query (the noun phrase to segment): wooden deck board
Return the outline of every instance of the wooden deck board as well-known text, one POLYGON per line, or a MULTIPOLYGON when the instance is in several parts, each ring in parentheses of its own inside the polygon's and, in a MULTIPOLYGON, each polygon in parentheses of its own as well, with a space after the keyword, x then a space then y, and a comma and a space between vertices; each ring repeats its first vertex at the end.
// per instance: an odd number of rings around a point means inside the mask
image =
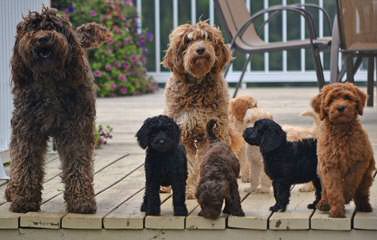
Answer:
POLYGON ((292 192, 290 198, 290 202, 287 208, 286 212, 277 212, 273 213, 269 220, 269 229, 274 230, 306 230, 310 229, 310 218, 313 213, 313 210, 307 209, 307 205, 311 203, 315 200, 314 192, 300 192, 297 185, 292 192))
MULTIPOLYGON (((135 134, 145 118, 162 113, 164 106, 164 98, 161 91, 156 94, 126 98, 106 98, 97 100, 97 122, 105 125, 109 124, 114 128, 113 138, 108 145, 96 150, 95 163, 95 189, 98 206, 98 214, 85 216, 66 213, 62 193, 64 187, 60 179, 59 161, 56 154, 49 155, 46 164, 46 173, 44 186, 42 212, 37 213, 17 214, 9 212, 9 203, 5 203, 3 192, 5 188, 4 181, 0 182, 0 229, 9 229, 0 231, 0 239, 81 239, 136 239, 191 239, 195 238, 216 239, 244 238, 263 239, 335 239, 374 239, 377 231, 365 231, 360 229, 377 230, 376 215, 377 208, 376 183, 372 187, 371 201, 376 211, 370 214, 356 213, 352 223, 353 205, 348 206, 347 219, 330 219, 327 214, 316 211, 310 219, 311 210, 306 210, 306 205, 314 200, 314 193, 293 193, 287 212, 271 214, 269 208, 274 202, 273 194, 245 194, 241 188, 240 192, 245 199, 241 202, 247 217, 223 216, 214 223, 196 215, 200 210, 195 199, 186 201, 190 214, 187 218, 174 219, 170 195, 164 195, 161 208, 162 217, 147 217, 140 211, 144 184, 143 169, 139 168, 144 160, 144 151, 137 144, 135 134), (309 230, 308 225, 309 220, 313 230, 309 230), (21 228, 17 221, 21 218, 21 228), (187 231, 200 228, 200 231, 187 231), (35 228, 54 228, 54 230, 35 228), (211 231, 215 229, 221 229, 221 231, 211 231), (25 222, 29 217, 30 223, 25 222)), ((305 110, 310 110, 310 99, 318 90, 314 88, 255 88, 242 90, 240 94, 250 94, 258 100, 258 105, 272 113, 276 121, 282 124, 305 126, 312 126, 312 118, 302 117, 298 115, 305 110)), ((377 115, 376 108, 367 108, 361 119, 368 132, 377 158, 377 115)))

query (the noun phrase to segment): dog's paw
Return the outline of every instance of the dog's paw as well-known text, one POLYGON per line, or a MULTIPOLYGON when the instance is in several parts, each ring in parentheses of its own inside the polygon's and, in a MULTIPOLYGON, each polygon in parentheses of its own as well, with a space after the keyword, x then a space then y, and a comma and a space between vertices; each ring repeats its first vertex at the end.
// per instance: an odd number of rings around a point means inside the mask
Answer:
POLYGON ((13 200, 10 206, 10 210, 13 212, 19 213, 34 212, 39 212, 40 210, 40 203, 38 202, 34 202, 29 200, 31 199, 13 199, 13 200))
POLYGON ((145 211, 145 215, 150 216, 160 216, 160 211, 153 210, 147 211, 149 210, 145 211))
POLYGON ((186 199, 195 199, 196 198, 194 193, 190 191, 189 191, 187 192, 186 193, 186 199))
POLYGON ((329 213, 330 217, 335 218, 345 218, 345 211, 344 206, 342 207, 331 207, 330 211, 329 213))
POLYGON ((71 204, 67 204, 67 211, 71 213, 91 214, 95 213, 97 209, 95 200, 94 199, 90 199, 88 200, 76 201, 75 203, 71 204))
POLYGON ((242 216, 240 217, 245 216, 245 214, 242 209, 238 209, 240 210, 233 211, 231 214, 231 215, 236 216, 242 216))
POLYGON ((372 212, 373 210, 369 202, 367 202, 365 203, 356 205, 356 210, 360 212, 372 212))
POLYGON ((188 215, 188 211, 185 205, 184 207, 180 207, 175 209, 174 212, 174 216, 186 216, 188 215))
POLYGON ((7 202, 12 202, 13 200, 14 193, 14 189, 11 186, 9 182, 7 186, 4 195, 5 193, 5 198, 7 202))
POLYGON ((286 206, 283 206, 279 204, 276 204, 270 207, 270 211, 275 212, 285 212, 286 210, 286 206))
POLYGON ((245 174, 246 175, 241 175, 241 181, 244 183, 249 183, 250 181, 250 177, 249 176, 245 174))
POLYGON ((328 211, 330 210, 330 206, 327 201, 321 200, 317 203, 316 207, 318 210, 323 211, 328 211))

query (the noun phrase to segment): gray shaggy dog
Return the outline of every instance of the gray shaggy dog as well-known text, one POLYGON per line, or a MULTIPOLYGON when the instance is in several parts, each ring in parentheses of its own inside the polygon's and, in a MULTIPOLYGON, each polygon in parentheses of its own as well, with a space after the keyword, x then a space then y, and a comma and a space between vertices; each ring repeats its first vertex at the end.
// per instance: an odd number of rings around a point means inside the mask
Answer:
POLYGON ((93 23, 82 26, 75 31, 68 20, 58 16, 56 10, 44 7, 41 13, 31 12, 18 24, 13 56, 11 61, 14 102, 14 110, 11 122, 12 128, 12 134, 10 147, 11 159, 11 178, 5 193, 7 200, 11 202, 10 210, 17 212, 40 211, 41 193, 44 174, 44 160, 46 152, 48 137, 53 137, 62 163, 62 179, 65 184, 64 198, 67 205, 67 211, 79 213, 94 213, 96 209, 95 194, 93 188, 93 153, 95 145, 95 90, 94 79, 86 57, 85 48, 95 47, 109 36, 109 32, 103 27, 93 23))

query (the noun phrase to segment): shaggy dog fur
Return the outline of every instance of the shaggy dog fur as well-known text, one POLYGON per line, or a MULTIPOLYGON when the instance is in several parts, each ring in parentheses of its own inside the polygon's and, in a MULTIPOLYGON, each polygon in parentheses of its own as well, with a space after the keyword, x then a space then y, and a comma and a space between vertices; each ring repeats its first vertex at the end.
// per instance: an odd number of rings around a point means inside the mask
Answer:
POLYGON ((137 133, 136 136, 140 146, 144 149, 146 148, 145 169, 146 183, 144 199, 141 210, 148 215, 160 215, 160 204, 161 204, 159 192, 161 186, 172 186, 173 192, 173 197, 174 215, 179 216, 187 216, 187 209, 185 203, 185 196, 187 172, 187 163, 185 151, 183 145, 179 144, 180 140, 180 131, 178 126, 173 119, 163 115, 146 119, 143 125, 137 133))
MULTIPOLYGON (((242 182, 250 182, 250 174, 251 174, 250 170, 251 166, 246 156, 246 148, 245 150, 246 145, 242 137, 242 133, 246 127, 245 125, 244 118, 247 110, 251 108, 257 108, 257 101, 250 96, 239 96, 230 100, 229 105, 229 117, 230 125, 239 136, 240 136, 241 140, 239 143, 239 151, 235 153, 240 162, 240 174, 242 182)), ((235 150, 235 146, 231 148, 235 150)), ((236 138, 230 138, 233 139, 238 139, 236 138)))
POLYGON ((285 211, 289 201, 291 185, 301 183, 312 181, 316 189, 316 198, 314 202, 308 205, 308 208, 314 209, 321 196, 321 182, 316 172, 317 168, 316 143, 316 139, 305 139, 301 141, 293 142, 287 141, 287 135, 277 123, 269 119, 257 120, 253 128, 247 128, 244 133, 245 141, 252 145, 260 146, 260 150, 263 157, 266 174, 271 178, 273 187, 276 204, 269 209, 272 211, 285 211))
POLYGON ((336 83, 325 86, 319 95, 312 100, 312 106, 319 115, 322 121, 319 129, 318 144, 319 171, 323 183, 324 191, 321 201, 317 204, 320 210, 330 210, 330 217, 345 217, 345 209, 344 204, 349 203, 353 198, 357 211, 366 212, 371 212, 372 208, 369 202, 369 189, 373 180, 372 173, 375 168, 375 162, 372 147, 367 135, 358 118, 358 115, 362 115, 366 99, 366 94, 350 83, 336 83))
MULTIPOLYGON (((14 103, 14 110, 11 123, 12 127, 12 134, 10 148, 11 160, 11 178, 6 190, 6 199, 12 202, 10 208, 14 212, 38 211, 40 209, 42 184, 44 175, 43 169, 48 137, 53 137, 62 163, 62 179, 65 184, 64 198, 67 204, 67 212, 92 213, 96 211, 96 205, 93 187, 93 154, 95 143, 95 95, 94 78, 87 60, 85 50, 80 44, 81 40, 69 22, 63 18, 56 15, 57 11, 53 9, 43 8, 42 13, 30 12, 17 27, 17 35, 11 62, 14 103)), ((98 30, 99 34, 86 43, 90 47, 103 39, 104 31, 98 30)), ((89 29, 94 30, 101 27, 93 23, 90 27, 82 26, 82 33, 89 29)))
POLYGON ((221 212, 224 199, 225 199, 225 206, 223 212, 229 214, 237 216, 244 216, 244 213, 241 207, 241 203, 238 190, 237 177, 239 174, 240 169, 239 162, 235 155, 231 150, 229 146, 220 140, 216 135, 219 131, 216 120, 210 120, 207 125, 208 137, 210 144, 209 148, 204 156, 200 170, 200 179, 196 193, 196 197, 201 207, 201 211, 199 215, 207 218, 214 219, 218 218, 221 212))
POLYGON ((189 170, 187 196, 189 198, 194 198, 195 190, 197 183, 201 159, 205 150, 208 146, 208 141, 206 137, 206 125, 209 119, 216 119, 218 122, 219 134, 219 138, 229 144, 231 143, 229 135, 228 118, 228 93, 227 84, 223 78, 223 72, 225 65, 229 63, 231 59, 231 51, 224 41, 221 31, 205 22, 199 22, 195 25, 185 24, 178 27, 169 35, 169 47, 163 61, 164 66, 170 69, 173 73, 172 77, 168 80, 165 92, 166 102, 166 114, 171 117, 180 125, 182 132, 182 142, 186 147, 189 164, 189 170))

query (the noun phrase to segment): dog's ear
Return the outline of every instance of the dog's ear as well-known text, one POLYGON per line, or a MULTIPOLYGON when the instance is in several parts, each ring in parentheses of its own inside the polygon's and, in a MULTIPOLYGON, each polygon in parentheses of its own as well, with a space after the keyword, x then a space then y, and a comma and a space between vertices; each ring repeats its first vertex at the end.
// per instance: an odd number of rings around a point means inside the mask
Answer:
POLYGON ((166 68, 179 73, 184 72, 183 65, 183 59, 182 53, 185 48, 185 41, 186 37, 185 36, 191 31, 192 27, 190 24, 185 24, 178 26, 169 36, 169 45, 162 62, 162 65, 166 68))
POLYGON ((311 105, 314 111, 318 114, 319 114, 320 120, 322 120, 327 116, 327 112, 326 99, 327 95, 332 91, 337 84, 336 83, 334 84, 330 84, 325 86, 318 95, 313 98, 311 102, 311 105))
POLYGON ((366 102, 367 96, 365 93, 355 86, 354 87, 356 94, 357 98, 358 96, 357 105, 357 110, 359 115, 363 115, 363 110, 366 102))
POLYGON ((145 149, 148 146, 149 142, 150 123, 151 119, 149 118, 145 120, 142 126, 138 131, 136 134, 136 137, 141 148, 145 149))
POLYGON ((261 138, 261 141, 260 148, 262 152, 270 152, 276 149, 277 148, 286 141, 287 137, 285 132, 282 130, 280 126, 276 126, 272 127, 267 130, 265 130, 261 138))
POLYGON ((214 49, 215 47, 216 60, 213 69, 213 71, 217 73, 218 72, 223 71, 226 65, 230 64, 232 60, 232 52, 230 48, 224 41, 224 39, 220 29, 211 27, 206 30, 212 35, 212 36, 214 44, 215 44, 214 49))
POLYGON ((75 29, 79 38, 79 40, 81 47, 88 49, 92 48, 96 48, 100 46, 103 42, 112 40, 112 33, 105 26, 92 22, 93 23, 88 23, 81 25, 75 29))

